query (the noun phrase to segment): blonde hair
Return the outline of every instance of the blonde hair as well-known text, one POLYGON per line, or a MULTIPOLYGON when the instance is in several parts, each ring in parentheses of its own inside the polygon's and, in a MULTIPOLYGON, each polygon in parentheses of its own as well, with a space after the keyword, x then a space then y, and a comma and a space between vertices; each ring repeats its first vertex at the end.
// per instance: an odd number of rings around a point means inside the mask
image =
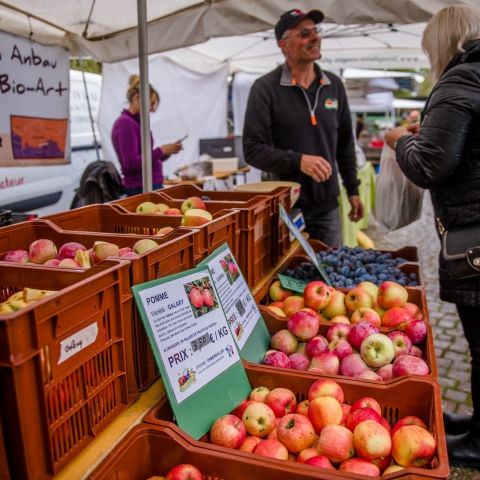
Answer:
MULTIPOLYGON (((135 95, 140 93, 140 78, 137 74, 133 74, 129 76, 127 94, 126 96, 129 103, 131 103, 134 96, 135 95)), ((158 104, 160 100, 159 94, 156 89, 149 85, 150 97, 151 101, 156 99, 158 104)))
POLYGON ((428 23, 424 31, 422 41, 422 47, 429 59, 432 77, 435 82, 438 81, 448 64, 456 54, 464 51, 463 46, 467 41, 480 38, 480 9, 467 5, 453 5, 442 9, 434 15, 428 23))

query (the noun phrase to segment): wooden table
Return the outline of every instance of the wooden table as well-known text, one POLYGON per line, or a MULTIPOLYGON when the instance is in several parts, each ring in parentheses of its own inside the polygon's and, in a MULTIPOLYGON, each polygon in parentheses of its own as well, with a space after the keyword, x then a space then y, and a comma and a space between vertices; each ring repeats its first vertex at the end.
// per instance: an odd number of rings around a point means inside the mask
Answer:
POLYGON ((189 184, 193 184, 201 186, 208 180, 212 178, 216 180, 226 180, 234 175, 241 174, 245 175, 250 171, 250 167, 246 166, 235 170, 221 172, 217 172, 211 176, 202 177, 195 179, 186 180, 176 179, 164 179, 164 185, 168 186, 173 185, 189 184))

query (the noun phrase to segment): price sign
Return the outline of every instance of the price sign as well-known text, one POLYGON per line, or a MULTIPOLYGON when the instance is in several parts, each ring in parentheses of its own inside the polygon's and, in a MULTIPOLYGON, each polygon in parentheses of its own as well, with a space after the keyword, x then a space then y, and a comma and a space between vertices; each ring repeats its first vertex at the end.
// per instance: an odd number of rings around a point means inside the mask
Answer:
POLYGON ((280 281, 282 287, 288 290, 298 293, 303 294, 305 287, 308 282, 302 281, 298 279, 281 274, 277 274, 278 278, 280 281))

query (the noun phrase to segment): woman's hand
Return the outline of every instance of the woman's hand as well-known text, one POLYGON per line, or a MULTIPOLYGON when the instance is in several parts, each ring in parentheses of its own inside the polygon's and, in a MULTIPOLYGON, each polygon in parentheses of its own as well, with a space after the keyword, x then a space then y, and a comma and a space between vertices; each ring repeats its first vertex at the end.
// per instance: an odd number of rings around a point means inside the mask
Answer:
POLYGON ((178 142, 167 144, 161 145, 161 147, 160 147, 165 155, 168 156, 172 155, 177 153, 183 149, 182 141, 178 141, 178 142))
POLYGON ((406 135, 411 135, 411 133, 407 128, 403 127, 396 127, 384 134, 384 139, 388 146, 394 149, 399 138, 400 138, 406 135))

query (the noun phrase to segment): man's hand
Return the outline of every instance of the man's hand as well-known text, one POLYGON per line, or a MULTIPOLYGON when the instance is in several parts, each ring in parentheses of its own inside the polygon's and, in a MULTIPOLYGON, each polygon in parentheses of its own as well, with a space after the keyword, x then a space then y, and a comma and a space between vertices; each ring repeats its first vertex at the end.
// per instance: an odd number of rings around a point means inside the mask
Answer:
POLYGON ((178 152, 183 149, 182 143, 179 140, 179 142, 161 145, 160 149, 161 148, 163 152, 166 156, 169 156, 178 152))
POLYGON ((406 135, 411 135, 411 133, 406 127, 400 126, 401 127, 396 127, 392 129, 385 133, 384 138, 385 141, 390 148, 395 149, 396 144, 399 138, 406 135))
POLYGON ((350 195, 349 200, 351 207, 351 209, 349 215, 349 219, 354 222, 356 222, 363 218, 364 213, 363 210, 363 205, 359 196, 351 196, 350 195))
POLYGON ((324 158, 320 156, 310 155, 303 154, 301 158, 300 167, 301 171, 305 174, 313 178, 317 182, 324 182, 329 179, 332 173, 332 169, 330 163, 324 158))

